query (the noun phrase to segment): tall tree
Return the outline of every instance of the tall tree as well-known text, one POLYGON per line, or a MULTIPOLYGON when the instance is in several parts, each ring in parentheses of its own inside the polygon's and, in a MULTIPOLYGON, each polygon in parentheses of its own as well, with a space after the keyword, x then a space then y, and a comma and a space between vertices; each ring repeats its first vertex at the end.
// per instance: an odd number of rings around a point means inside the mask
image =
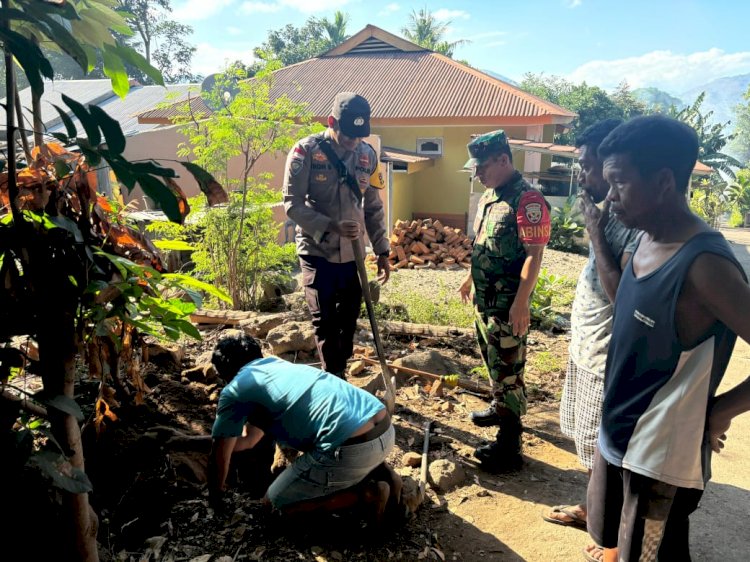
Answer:
POLYGON ((341 12, 342 11, 336 11, 332 21, 327 18, 323 18, 320 23, 327 35, 328 48, 333 48, 346 41, 349 37, 346 32, 346 28, 349 21, 349 15, 341 12))
MULTIPOLYGON (((558 135, 556 141, 565 144, 574 144, 575 136, 599 120, 610 118, 625 118, 629 116, 627 112, 635 109, 633 105, 627 107, 621 104, 623 95, 616 97, 596 86, 590 86, 584 82, 576 84, 557 76, 527 73, 520 85, 521 89, 577 113, 577 118, 568 132, 558 135)), ((627 95, 632 97, 626 89, 627 95)))
POLYGON ((747 91, 744 95, 744 103, 738 104, 735 109, 735 117, 736 115, 734 134, 735 136, 730 146, 738 158, 745 168, 750 168, 750 85, 747 91))
POLYGON ((438 20, 426 7, 419 10, 413 10, 409 17, 408 25, 402 28, 401 32, 406 39, 423 47, 452 58, 456 48, 469 42, 468 40, 459 40, 451 42, 444 40, 444 38, 452 21, 449 20, 445 21, 438 20))
MULTIPOLYGON (((168 18, 172 10, 171 0, 117 0, 118 6, 133 17, 128 18, 128 23, 133 32, 133 37, 128 41, 131 46, 142 51, 147 61, 158 67, 167 83, 194 81, 199 78, 190 71, 192 59, 196 48, 186 40, 193 32, 193 28, 189 25, 178 23, 168 18)), ((130 75, 145 83, 150 83, 149 78, 129 67, 130 75)))
POLYGON ((309 18, 303 26, 298 28, 290 24, 280 29, 269 31, 266 41, 258 48, 254 50, 255 56, 262 59, 269 58, 278 59, 283 66, 294 64, 315 57, 328 50, 328 42, 324 35, 324 29, 320 21, 315 18, 309 18))
POLYGON ((636 116, 643 115, 649 112, 647 106, 635 96, 627 81, 622 81, 610 96, 617 106, 622 110, 624 118, 628 119, 636 116))
MULTIPOLYGON (((702 107, 705 97, 705 92, 702 92, 693 103, 680 110, 672 107, 667 114, 691 126, 696 132, 700 141, 699 161, 728 176, 733 180, 737 177, 733 168, 741 168, 741 162, 722 151, 735 136, 726 132, 731 122, 719 123, 714 123, 712 119, 713 111, 703 113, 702 107)), ((715 178, 714 183, 721 183, 721 178, 715 178)))
POLYGON ((158 47, 153 54, 154 65, 159 68, 165 81, 169 83, 175 83, 196 81, 198 77, 191 70, 192 57, 197 49, 184 39, 193 32, 190 26, 167 20, 159 23, 157 27, 158 47))

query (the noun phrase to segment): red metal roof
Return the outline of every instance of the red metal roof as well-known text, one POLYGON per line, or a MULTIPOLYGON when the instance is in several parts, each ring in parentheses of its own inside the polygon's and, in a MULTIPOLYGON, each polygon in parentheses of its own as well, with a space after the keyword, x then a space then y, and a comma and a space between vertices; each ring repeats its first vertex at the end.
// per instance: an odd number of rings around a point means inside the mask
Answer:
MULTIPOLYGON (((272 99, 285 95, 297 102, 305 102, 318 120, 326 120, 335 96, 340 91, 354 91, 366 97, 372 106, 372 125, 528 125, 569 123, 576 117, 575 113, 527 93, 516 87, 442 55, 425 49, 370 24, 348 40, 320 57, 282 68, 274 73, 274 84, 270 93, 272 99)), ((161 108, 140 114, 140 122, 156 122, 169 123, 175 109, 161 108)), ((197 110, 210 111, 202 104, 197 110)))
POLYGON ((275 80, 271 92, 272 99, 285 94, 297 102, 306 102, 316 118, 324 118, 329 115, 333 98, 339 91, 355 91, 368 99, 372 108, 372 124, 406 121, 418 121, 426 124, 434 121, 449 120, 458 124, 465 119, 474 124, 480 121, 491 123, 535 124, 572 121, 575 114, 447 57, 430 51, 407 52, 394 50, 390 52, 354 53, 316 58, 281 69, 274 73, 275 80))

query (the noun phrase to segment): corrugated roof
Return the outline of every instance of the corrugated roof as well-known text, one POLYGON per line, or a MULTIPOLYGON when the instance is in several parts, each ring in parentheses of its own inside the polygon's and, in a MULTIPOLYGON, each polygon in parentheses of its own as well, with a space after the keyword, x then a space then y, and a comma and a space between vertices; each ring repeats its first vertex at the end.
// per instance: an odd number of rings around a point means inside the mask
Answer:
MULTIPOLYGON (((140 124, 171 124, 173 119, 183 113, 179 108, 187 100, 184 98, 168 106, 156 108, 152 107, 138 114, 137 119, 140 124)), ((199 95, 199 91, 196 91, 194 95, 191 91, 189 101, 192 114, 197 119, 209 116, 212 112, 203 99, 199 95)))
MULTIPOLYGON (((139 124, 137 114, 160 103, 167 101, 173 96, 175 100, 184 99, 191 88, 195 91, 199 92, 199 85, 143 86, 138 85, 132 86, 124 100, 113 93, 109 79, 93 80, 67 80, 49 81, 45 83, 45 90, 41 101, 42 119, 49 132, 66 131, 59 116, 52 104, 59 106, 64 110, 68 109, 61 99, 63 94, 85 105, 94 104, 102 108, 114 119, 120 123, 123 132, 127 135, 155 128, 156 124, 139 124)), ((24 111, 25 116, 31 122, 31 92, 29 87, 19 91, 22 106, 29 109, 24 111)), ((69 109, 68 114, 72 119, 78 130, 79 134, 83 136, 83 128, 69 109)), ((27 122, 25 127, 30 128, 27 122)))
MULTIPOLYGON (((114 119, 119 122, 124 134, 129 135, 153 129, 160 125, 139 123, 137 115, 146 109, 171 100, 177 101, 186 97, 189 91, 199 92, 199 84, 181 84, 179 85, 169 85, 165 87, 152 85, 131 87, 127 96, 123 99, 113 94, 111 97, 97 104, 114 119)), ((61 122, 49 128, 52 132, 65 130, 61 122)), ((78 120, 74 118, 73 120, 80 134, 84 133, 78 120)))
MULTIPOLYGON (((324 120, 329 114, 334 96, 342 90, 355 91, 368 99, 372 108, 372 124, 376 126, 413 124, 430 125, 458 124, 477 125, 526 125, 570 122, 576 117, 575 113, 539 98, 505 82, 442 55, 423 48, 369 24, 350 39, 319 57, 288 66, 274 72, 274 83, 270 93, 271 100, 286 95, 296 102, 305 103, 318 120, 324 120)), ((154 122, 169 123, 174 110, 147 111, 139 117, 141 123, 154 122)), ((203 103, 196 101, 195 106, 208 111, 203 103)))
MULTIPOLYGON (((113 95, 110 79, 95 79, 93 80, 67 80, 45 81, 44 86, 45 90, 42 97, 41 110, 41 119, 48 127, 61 122, 59 115, 52 105, 52 103, 62 108, 67 109, 62 99, 63 94, 85 105, 92 103, 97 104, 113 95)), ((32 119, 31 108, 32 104, 31 89, 27 87, 18 92, 23 111, 24 118, 29 120, 25 123, 25 128, 31 129, 30 123, 32 119)), ((3 98, 0 103, 6 104, 7 99, 3 98)), ((4 122, 0 130, 5 131, 4 122)))
POLYGON ((273 99, 285 94, 297 102, 306 102, 316 118, 328 117, 335 94, 343 90, 355 91, 368 99, 372 108, 372 123, 377 126, 378 120, 389 121, 417 120, 426 123, 442 119, 454 120, 469 119, 496 122, 517 120, 529 123, 551 122, 553 117, 571 120, 575 117, 574 113, 524 92, 517 88, 437 53, 428 51, 408 52, 351 53, 313 59, 280 69, 274 73, 274 83, 270 94, 273 99))

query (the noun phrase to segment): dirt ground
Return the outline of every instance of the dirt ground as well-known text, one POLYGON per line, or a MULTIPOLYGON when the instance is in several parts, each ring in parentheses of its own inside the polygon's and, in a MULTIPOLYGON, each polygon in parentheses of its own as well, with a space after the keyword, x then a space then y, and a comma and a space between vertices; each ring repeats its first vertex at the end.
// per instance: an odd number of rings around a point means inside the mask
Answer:
MULTIPOLYGON (((178 372, 153 371, 146 380, 154 391, 149 397, 148 416, 141 410, 121 413, 121 423, 97 445, 104 451, 111 444, 106 467, 91 466, 95 479, 99 468, 111 483, 114 469, 118 482, 92 498, 103 520, 100 536, 104 557, 116 560, 150 560, 203 562, 245 560, 289 561, 388 560, 533 561, 582 560, 581 551, 589 542, 586 532, 545 523, 539 515, 551 505, 581 501, 585 497, 586 474, 577 462, 572 442, 560 434, 558 419, 559 398, 563 372, 530 368, 527 379, 540 390, 531 396, 524 437, 525 468, 515 474, 493 475, 480 471, 472 456, 473 448, 493 437, 493 428, 479 429, 468 423, 468 412, 485 407, 486 402, 474 395, 453 390, 438 398, 430 397, 422 380, 402 379, 394 419, 398 444, 389 459, 400 473, 417 479, 418 469, 405 467, 401 459, 406 451, 421 453, 424 421, 433 420, 436 428, 431 439, 430 461, 446 458, 461 466, 466 473, 462 483, 446 493, 429 489, 424 506, 411 518, 375 534, 355 513, 311 522, 291 529, 266 515, 255 499, 266 484, 262 473, 245 479, 234 490, 231 509, 219 514, 209 508, 201 478, 205 477, 205 455, 164 449, 151 426, 165 424, 191 434, 209 433, 219 386, 186 381, 178 372)), ((701 510, 694 516, 692 538, 695 561, 738 561, 747 559, 747 524, 750 514, 750 416, 743 417, 732 427, 727 448, 714 462, 714 479, 707 489, 701 510)), ((481 361, 471 337, 447 342, 389 338, 385 344, 394 357, 404 350, 435 349, 456 362, 466 374, 481 361)), ((529 355, 545 352, 563 366, 567 354, 568 334, 531 332, 529 355)), ((545 265, 554 273, 576 278, 586 258, 548 251, 545 265)), ((750 364, 750 345, 739 344, 725 381, 727 387, 743 380, 750 364)), ((188 350, 193 361, 209 350, 220 333, 212 332, 188 350)), ((737 245, 738 253, 744 252, 750 258, 746 245, 737 245)))

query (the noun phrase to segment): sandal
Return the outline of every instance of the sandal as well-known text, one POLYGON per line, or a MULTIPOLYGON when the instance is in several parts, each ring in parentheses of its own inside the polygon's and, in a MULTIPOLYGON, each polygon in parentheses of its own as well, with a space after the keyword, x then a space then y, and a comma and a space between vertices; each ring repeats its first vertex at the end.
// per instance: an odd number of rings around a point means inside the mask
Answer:
POLYGON ((542 513, 542 517, 545 521, 563 526, 573 527, 585 530, 587 526, 586 520, 576 513, 577 506, 573 505, 559 505, 551 508, 549 515, 542 513), (564 520, 553 517, 552 514, 561 514, 570 519, 568 520, 564 520))

